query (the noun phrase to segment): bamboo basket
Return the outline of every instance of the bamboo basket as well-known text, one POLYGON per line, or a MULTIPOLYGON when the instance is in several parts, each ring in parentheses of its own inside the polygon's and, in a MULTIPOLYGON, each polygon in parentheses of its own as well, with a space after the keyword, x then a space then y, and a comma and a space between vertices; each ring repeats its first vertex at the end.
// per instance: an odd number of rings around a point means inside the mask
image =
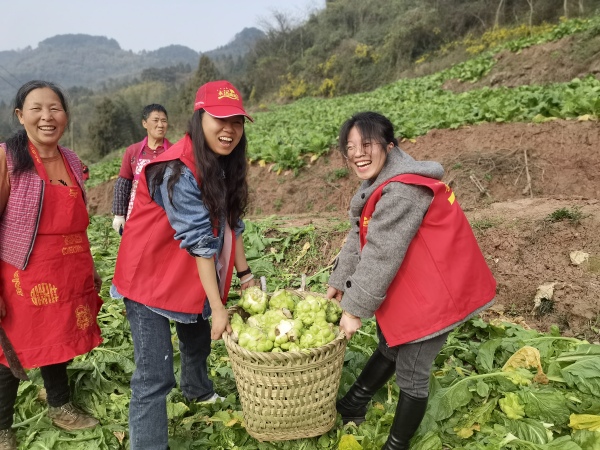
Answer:
MULTIPOLYGON (((237 345, 226 332, 222 337, 229 355, 239 394, 247 432, 259 441, 281 441, 319 436, 327 432, 334 426, 337 414, 335 404, 340 380, 347 340, 342 332, 333 341, 321 347, 304 350, 300 352, 284 352, 278 353, 249 351, 237 345)), ((240 310, 235 307, 230 309, 231 314, 240 310)))

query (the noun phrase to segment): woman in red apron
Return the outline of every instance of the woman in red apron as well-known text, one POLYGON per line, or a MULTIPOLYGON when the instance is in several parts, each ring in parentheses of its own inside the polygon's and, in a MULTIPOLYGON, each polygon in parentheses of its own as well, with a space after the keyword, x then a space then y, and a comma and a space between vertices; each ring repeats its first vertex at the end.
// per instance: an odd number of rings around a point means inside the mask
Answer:
MULTIPOLYGON (((71 403, 66 364, 76 356, 86 353, 102 343, 96 318, 102 302, 98 294, 102 281, 95 271, 86 231, 89 221, 85 203, 82 163, 73 152, 57 145, 68 122, 68 111, 64 96, 57 86, 43 81, 32 81, 21 87, 15 100, 15 114, 24 128, 0 145, 0 325, 14 346, 18 359, 25 368, 40 368, 47 394, 48 414, 56 426, 69 430, 93 427, 98 421, 71 403)), ((11 372, 6 355, 0 349, 0 449, 16 449, 16 436, 11 429, 19 379, 11 372)))
POLYGON ((123 157, 119 175, 114 187, 113 210, 114 215, 113 226, 116 232, 122 234, 125 220, 129 218, 134 203, 135 195, 143 167, 166 151, 172 145, 166 137, 168 126, 168 115, 166 110, 161 104, 149 104, 142 109, 142 125, 147 131, 147 136, 140 142, 130 145, 126 150, 123 157))

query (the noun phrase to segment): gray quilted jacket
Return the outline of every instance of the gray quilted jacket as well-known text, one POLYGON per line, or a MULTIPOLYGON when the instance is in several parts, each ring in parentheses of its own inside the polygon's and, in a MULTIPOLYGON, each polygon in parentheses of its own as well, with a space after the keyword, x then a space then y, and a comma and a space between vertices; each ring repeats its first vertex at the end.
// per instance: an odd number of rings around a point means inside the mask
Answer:
POLYGON ((389 286, 398 271, 408 247, 420 226, 433 197, 430 189, 420 186, 409 185, 402 183, 390 183, 385 187, 369 224, 367 243, 361 253, 358 233, 360 216, 366 202, 375 189, 388 179, 400 174, 416 174, 435 179, 441 179, 444 173, 443 168, 439 163, 431 161, 417 161, 396 146, 389 153, 385 164, 377 178, 372 182, 364 181, 350 202, 349 216, 352 227, 334 265, 328 284, 333 287, 344 292, 341 304, 343 309, 354 315, 364 318, 372 317, 383 301, 389 286))

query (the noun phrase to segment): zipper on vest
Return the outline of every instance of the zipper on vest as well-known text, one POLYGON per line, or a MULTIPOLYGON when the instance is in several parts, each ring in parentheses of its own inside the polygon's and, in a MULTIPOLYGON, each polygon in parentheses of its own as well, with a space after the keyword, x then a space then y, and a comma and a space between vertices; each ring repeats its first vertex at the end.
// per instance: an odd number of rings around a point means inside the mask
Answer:
POLYGON ((42 211, 44 194, 45 188, 45 184, 43 180, 40 180, 42 185, 41 194, 39 200, 38 214, 37 216, 36 223, 33 236, 28 252, 27 251, 25 262, 24 260, 23 270, 25 269, 28 263, 29 258, 32 252, 34 244, 36 238, 39 225, 42 211))

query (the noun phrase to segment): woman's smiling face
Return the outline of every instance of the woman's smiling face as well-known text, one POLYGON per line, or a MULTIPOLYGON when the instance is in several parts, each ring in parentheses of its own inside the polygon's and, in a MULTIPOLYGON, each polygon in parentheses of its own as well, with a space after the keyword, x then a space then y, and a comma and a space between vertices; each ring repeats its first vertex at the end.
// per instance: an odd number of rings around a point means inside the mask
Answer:
POLYGON ((393 147, 393 143, 386 146, 375 140, 364 140, 358 128, 354 125, 351 129, 348 135, 345 153, 349 165, 360 179, 365 180, 374 180, 380 173, 386 161, 388 152, 393 147))
POLYGON ((22 109, 16 109, 15 113, 20 122, 25 128, 28 137, 40 151, 49 151, 54 150, 63 134, 68 122, 68 118, 60 99, 56 93, 50 88, 44 87, 32 90, 25 99, 22 109))
POLYGON ((240 115, 224 118, 216 118, 205 112, 202 116, 202 126, 206 143, 213 152, 221 156, 227 156, 236 148, 242 137, 244 129, 244 116, 240 115))

